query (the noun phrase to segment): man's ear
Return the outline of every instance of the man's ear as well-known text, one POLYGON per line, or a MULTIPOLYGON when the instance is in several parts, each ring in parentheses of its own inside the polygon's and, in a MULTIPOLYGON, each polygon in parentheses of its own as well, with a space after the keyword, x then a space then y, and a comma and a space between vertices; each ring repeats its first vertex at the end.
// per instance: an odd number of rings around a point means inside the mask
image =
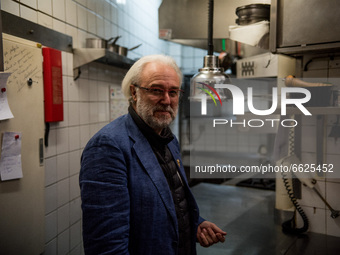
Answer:
POLYGON ((130 90, 133 101, 136 102, 137 101, 136 90, 135 86, 131 85, 130 86, 130 90))

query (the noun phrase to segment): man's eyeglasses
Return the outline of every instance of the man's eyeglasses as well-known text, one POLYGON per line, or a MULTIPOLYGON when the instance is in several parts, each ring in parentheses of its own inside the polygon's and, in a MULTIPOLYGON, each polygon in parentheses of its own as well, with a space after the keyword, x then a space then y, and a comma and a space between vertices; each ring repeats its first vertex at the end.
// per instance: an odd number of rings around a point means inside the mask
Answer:
POLYGON ((144 87, 134 84, 132 85, 138 88, 142 89, 146 91, 152 95, 155 96, 163 96, 166 91, 169 95, 169 97, 177 97, 183 93, 184 91, 180 89, 165 89, 157 87, 148 88, 144 87))

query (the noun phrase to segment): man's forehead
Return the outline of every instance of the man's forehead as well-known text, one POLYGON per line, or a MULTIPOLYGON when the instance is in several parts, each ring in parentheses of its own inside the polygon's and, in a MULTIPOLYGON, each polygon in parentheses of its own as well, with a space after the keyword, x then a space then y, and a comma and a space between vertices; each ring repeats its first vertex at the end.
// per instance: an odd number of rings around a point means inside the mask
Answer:
POLYGON ((165 63, 159 62, 155 61, 157 62, 150 62, 145 64, 143 68, 143 72, 153 72, 157 71, 162 72, 166 72, 170 70, 176 72, 173 67, 165 63))
POLYGON ((141 76, 143 84, 144 83, 146 83, 150 85, 154 84, 163 85, 163 87, 166 83, 170 83, 173 86, 179 86, 179 79, 178 75, 174 69, 170 66, 163 63, 159 63, 155 62, 157 63, 148 63, 144 68, 141 76))

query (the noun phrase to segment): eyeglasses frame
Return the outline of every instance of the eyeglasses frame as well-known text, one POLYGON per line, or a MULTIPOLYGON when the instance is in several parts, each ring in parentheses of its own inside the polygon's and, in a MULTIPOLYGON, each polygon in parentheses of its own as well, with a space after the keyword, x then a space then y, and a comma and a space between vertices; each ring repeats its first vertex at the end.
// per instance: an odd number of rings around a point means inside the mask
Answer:
POLYGON ((175 95, 179 97, 184 93, 184 90, 180 89, 171 89, 157 88, 159 87, 155 88, 149 88, 143 87, 139 85, 135 84, 132 84, 134 87, 142 89, 150 93, 151 93, 150 90, 155 89, 162 90, 163 92, 163 96, 165 91, 166 92, 169 94, 170 98, 171 97, 169 93, 169 91, 175 91, 179 92, 178 95, 175 95))

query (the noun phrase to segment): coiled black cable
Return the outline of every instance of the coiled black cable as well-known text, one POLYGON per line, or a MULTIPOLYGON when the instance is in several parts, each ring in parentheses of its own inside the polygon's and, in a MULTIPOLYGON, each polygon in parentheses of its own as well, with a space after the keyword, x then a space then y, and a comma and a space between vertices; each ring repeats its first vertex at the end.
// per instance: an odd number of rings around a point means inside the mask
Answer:
MULTIPOLYGON (((296 210, 300 215, 303 221, 303 227, 299 228, 296 228, 295 219, 295 213, 292 219, 291 219, 287 221, 282 224, 282 231, 287 234, 299 234, 303 233, 307 231, 309 227, 309 223, 308 219, 303 210, 297 201, 297 200, 294 194, 293 189, 290 185, 286 173, 282 171, 281 173, 284 185, 287 191, 288 195, 296 210)), ((289 131, 289 135, 288 139, 289 147, 290 151, 289 152, 290 156, 294 155, 295 146, 294 145, 295 140, 294 133, 294 127, 291 127, 289 131)))
POLYGON ((291 234, 299 234, 303 233, 307 231, 309 227, 309 223, 308 219, 303 210, 297 201, 292 188, 290 187, 288 179, 286 175, 287 174, 283 172, 281 173, 284 185, 287 191, 289 197, 294 206, 300 215, 303 221, 303 227, 297 229, 295 223, 294 214, 293 218, 287 221, 282 224, 282 230, 284 233, 291 234))

